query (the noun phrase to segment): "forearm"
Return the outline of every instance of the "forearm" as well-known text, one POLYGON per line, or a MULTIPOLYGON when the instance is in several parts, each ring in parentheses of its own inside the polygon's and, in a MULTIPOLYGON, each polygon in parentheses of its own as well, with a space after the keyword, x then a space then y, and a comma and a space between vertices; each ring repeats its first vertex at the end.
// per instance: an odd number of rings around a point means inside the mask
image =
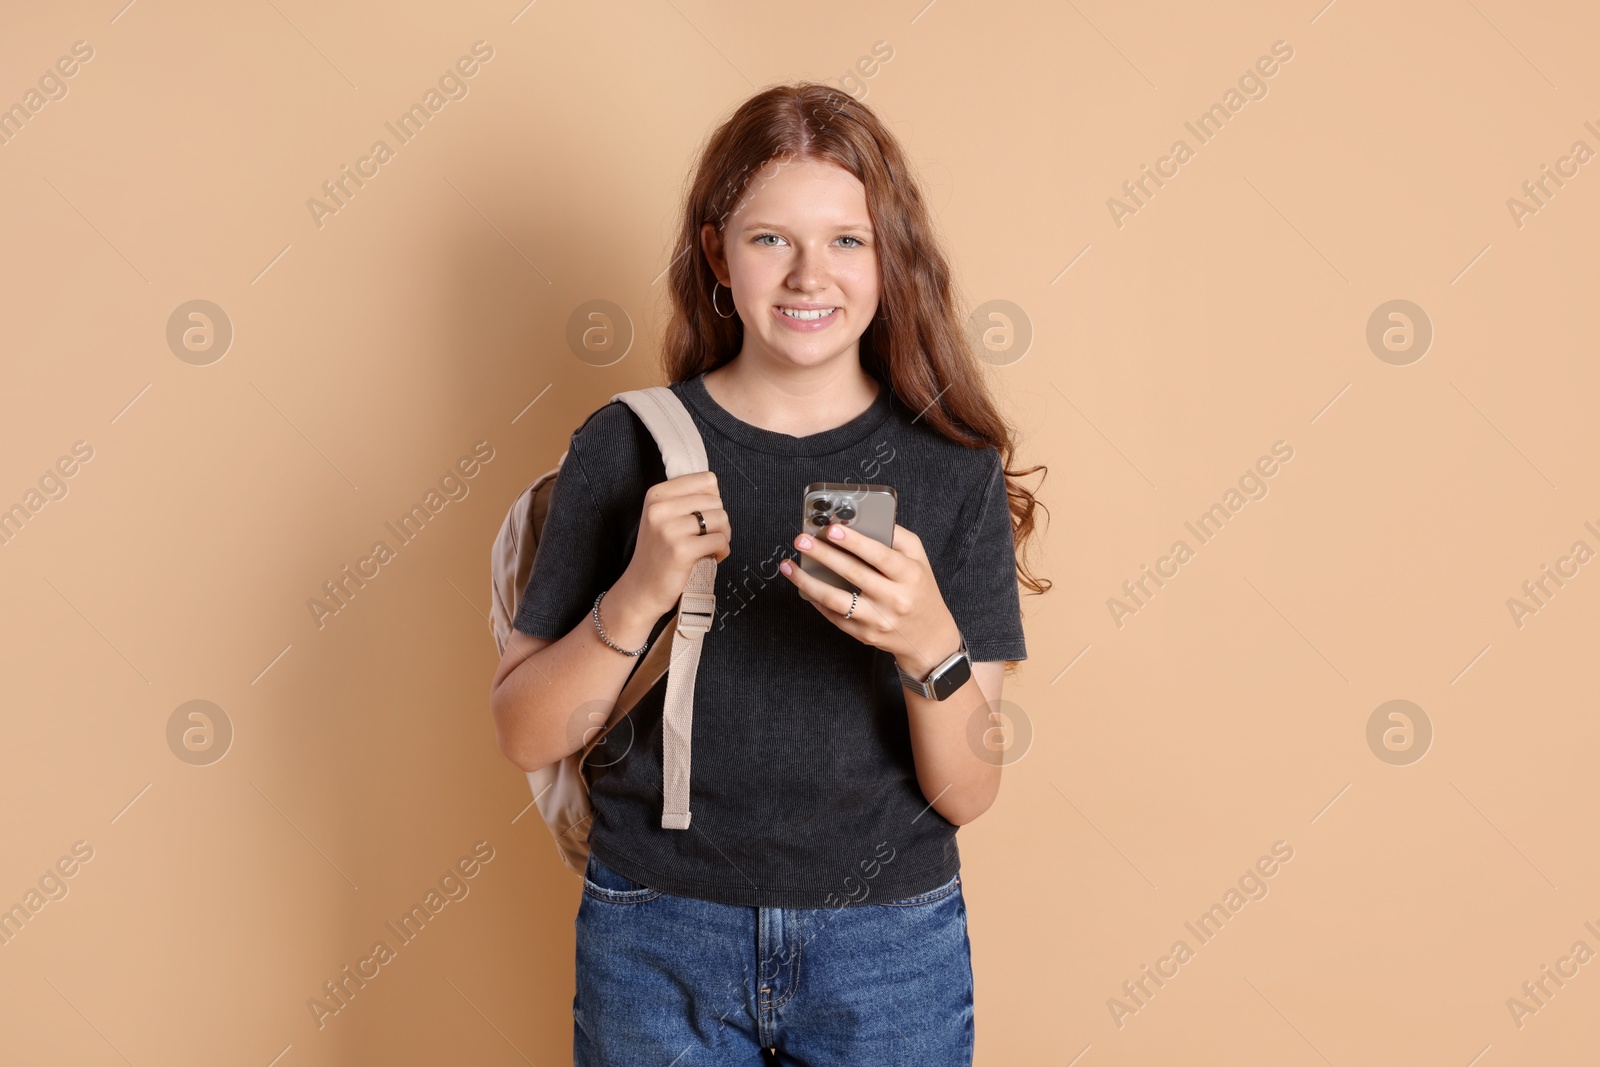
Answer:
POLYGON ((967 731, 973 716, 981 714, 986 701, 975 680, 970 680, 944 701, 936 701, 905 691, 918 784, 933 808, 950 823, 960 825, 972 821, 991 806, 999 792, 1000 763, 981 759, 969 745, 967 731))
MULTIPOLYGON (((580 749, 593 730, 603 727, 632 670, 643 657, 626 656, 607 646, 595 628, 592 614, 587 614, 571 631, 525 658, 492 689, 490 703, 501 751, 524 771, 549 765, 580 749)), ((641 608, 621 579, 600 601, 601 620, 611 641, 631 650, 644 644, 659 616, 641 608)), ((661 639, 671 639, 669 629, 661 639)))
MULTIPOLYGON (((982 691, 976 672, 965 683, 942 702, 902 688, 908 715, 912 750, 919 786, 935 811, 956 826, 972 821, 990 807, 998 795, 1001 775, 999 761, 986 759, 973 749, 969 732, 976 717, 986 730, 990 698, 982 691)), ((907 673, 917 678, 923 678, 939 661, 927 662, 925 657, 908 657, 904 663, 907 673)), ((940 649, 940 655, 959 646, 960 636, 952 620, 948 637, 933 647, 940 649)))

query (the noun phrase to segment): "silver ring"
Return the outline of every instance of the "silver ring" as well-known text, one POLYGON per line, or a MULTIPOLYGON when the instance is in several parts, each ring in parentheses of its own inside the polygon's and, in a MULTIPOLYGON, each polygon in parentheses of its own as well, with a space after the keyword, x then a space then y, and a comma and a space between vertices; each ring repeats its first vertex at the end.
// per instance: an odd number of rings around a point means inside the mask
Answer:
POLYGON ((852 601, 849 611, 842 618, 849 619, 853 613, 857 605, 858 591, 852 591, 852 601))
POLYGON ((706 535, 708 532, 708 527, 701 511, 697 510, 692 512, 698 521, 700 528, 699 535, 706 535))

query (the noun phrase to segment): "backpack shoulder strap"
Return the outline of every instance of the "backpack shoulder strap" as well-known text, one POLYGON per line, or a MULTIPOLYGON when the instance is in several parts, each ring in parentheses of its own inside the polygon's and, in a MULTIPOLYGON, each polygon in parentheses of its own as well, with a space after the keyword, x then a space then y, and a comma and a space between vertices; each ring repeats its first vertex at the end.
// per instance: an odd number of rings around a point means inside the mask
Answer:
POLYGON ((709 469, 703 441, 690 415, 677 395, 667 386, 656 386, 643 389, 620 392, 609 398, 627 403, 651 432, 661 450, 667 479, 709 469))
MULTIPOLYGON (((715 613, 716 560, 708 555, 695 563, 680 600, 676 623, 672 628, 669 651, 664 631, 623 690, 613 714, 613 724, 666 672, 669 681, 663 704, 663 810, 661 826, 666 829, 687 829, 690 820, 689 797, 693 700, 703 635, 708 631, 715 613)), ((709 470, 703 439, 679 397, 669 387, 657 386, 615 393, 611 399, 626 402, 651 432, 661 452, 667 479, 709 470)), ((603 733, 592 739, 590 747, 598 743, 603 733)))

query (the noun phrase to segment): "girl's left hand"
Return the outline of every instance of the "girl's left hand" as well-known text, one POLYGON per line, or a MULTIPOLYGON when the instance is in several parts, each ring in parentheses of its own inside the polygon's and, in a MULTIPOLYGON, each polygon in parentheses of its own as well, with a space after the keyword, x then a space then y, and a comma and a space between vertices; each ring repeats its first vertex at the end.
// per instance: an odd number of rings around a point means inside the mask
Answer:
POLYGON ((961 634, 940 592, 920 539, 911 531, 895 523, 891 548, 844 525, 829 524, 825 538, 815 538, 803 533, 794 538, 794 546, 861 590, 854 611, 847 620, 852 594, 832 586, 803 571, 796 562, 782 561, 779 569, 835 626, 861 641, 890 653, 907 673, 919 679, 960 646, 961 634))

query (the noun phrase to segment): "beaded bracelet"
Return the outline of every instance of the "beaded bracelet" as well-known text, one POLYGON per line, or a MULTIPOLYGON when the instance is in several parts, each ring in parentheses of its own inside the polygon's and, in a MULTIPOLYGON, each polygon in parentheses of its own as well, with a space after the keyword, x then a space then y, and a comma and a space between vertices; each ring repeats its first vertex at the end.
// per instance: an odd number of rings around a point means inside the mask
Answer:
POLYGON ((623 648, 614 643, 604 631, 600 618, 600 601, 608 590, 603 590, 596 598, 592 611, 593 620, 600 637, 609 647, 627 656, 637 656, 645 652, 651 642, 647 641, 639 649, 631 651, 623 648))

